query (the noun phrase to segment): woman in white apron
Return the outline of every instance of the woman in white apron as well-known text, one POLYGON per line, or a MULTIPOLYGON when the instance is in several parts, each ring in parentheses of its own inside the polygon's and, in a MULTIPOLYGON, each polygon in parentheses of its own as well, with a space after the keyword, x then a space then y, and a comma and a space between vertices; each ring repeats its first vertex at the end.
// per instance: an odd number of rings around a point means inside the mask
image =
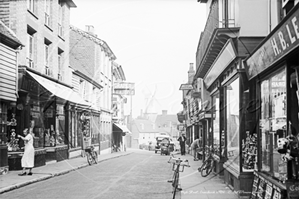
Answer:
POLYGON ((34 153, 33 140, 33 136, 29 133, 27 127, 23 132, 25 136, 25 137, 18 135, 18 137, 22 139, 24 142, 25 147, 24 148, 24 152, 23 156, 21 160, 21 165, 23 169, 22 173, 18 175, 22 176, 26 175, 26 169, 29 169, 28 175, 32 175, 32 169, 34 166, 34 153))

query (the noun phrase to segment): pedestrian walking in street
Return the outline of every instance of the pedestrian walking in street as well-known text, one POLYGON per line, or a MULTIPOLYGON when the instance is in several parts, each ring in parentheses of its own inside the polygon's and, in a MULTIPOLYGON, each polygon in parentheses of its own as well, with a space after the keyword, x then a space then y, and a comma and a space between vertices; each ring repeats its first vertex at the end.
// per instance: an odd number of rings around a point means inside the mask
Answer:
POLYGON ((194 161, 198 161, 197 153, 200 148, 201 144, 200 146, 200 139, 197 137, 195 137, 195 139, 191 145, 192 150, 194 158, 194 161))
POLYGON ((186 145, 186 140, 187 140, 184 133, 180 134, 182 135, 176 140, 179 141, 181 153, 181 155, 185 155, 186 151, 185 149, 186 145))
POLYGON ((25 130, 24 128, 23 135, 24 133, 25 137, 18 135, 18 137, 22 139, 24 142, 24 153, 21 160, 21 165, 23 169, 22 173, 18 175, 22 176, 26 175, 26 169, 29 169, 28 175, 32 175, 32 169, 34 166, 34 152, 33 141, 33 137, 29 132, 27 127, 25 130))

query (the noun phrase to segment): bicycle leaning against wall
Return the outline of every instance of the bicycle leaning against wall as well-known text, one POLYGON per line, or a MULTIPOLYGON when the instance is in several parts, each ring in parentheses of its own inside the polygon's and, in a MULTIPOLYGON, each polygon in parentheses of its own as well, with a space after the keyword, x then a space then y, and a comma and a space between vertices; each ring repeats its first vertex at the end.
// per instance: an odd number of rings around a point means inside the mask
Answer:
POLYGON ((202 166, 199 167, 198 170, 200 172, 202 177, 205 177, 209 175, 213 170, 215 166, 215 161, 219 162, 218 161, 221 159, 216 155, 215 154, 215 149, 211 146, 206 146, 205 154, 206 158, 202 165, 202 166))
POLYGON ((89 146, 85 148, 85 151, 88 163, 90 164, 88 165, 92 165, 93 163, 97 164, 98 162, 98 155, 96 151, 95 151, 93 146, 89 146))
POLYGON ((176 193, 176 191, 181 191, 182 189, 178 187, 179 185, 179 172, 183 172, 184 171, 184 167, 190 167, 188 160, 185 159, 175 158, 173 154, 172 154, 168 162, 169 163, 173 164, 172 167, 172 169, 174 172, 172 180, 167 181, 170 182, 171 182, 173 187, 173 193, 172 191, 173 197, 173 199, 175 199, 176 193))

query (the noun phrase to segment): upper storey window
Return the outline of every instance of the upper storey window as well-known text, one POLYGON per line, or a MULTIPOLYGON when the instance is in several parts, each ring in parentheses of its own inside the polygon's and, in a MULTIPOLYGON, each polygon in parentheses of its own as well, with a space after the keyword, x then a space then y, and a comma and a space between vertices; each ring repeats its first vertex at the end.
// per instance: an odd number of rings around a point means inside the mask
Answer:
POLYGON ((27 0, 27 9, 33 13, 35 13, 35 0, 27 0))
POLYGON ((299 1, 297 0, 281 0, 280 4, 281 3, 282 12, 281 10, 282 13, 281 14, 282 18, 286 16, 293 8, 295 5, 299 3, 299 1))
POLYGON ((235 6, 236 0, 220 0, 219 3, 219 17, 220 27, 225 28, 231 27, 235 27, 235 6))
POLYGON ((59 2, 58 7, 58 35, 61 37, 63 37, 64 31, 63 32, 64 28, 63 24, 64 18, 64 6, 63 4, 59 2))
POLYGON ((46 0, 45 3, 45 25, 46 25, 50 27, 50 26, 51 12, 50 14, 51 10, 51 0, 46 0))

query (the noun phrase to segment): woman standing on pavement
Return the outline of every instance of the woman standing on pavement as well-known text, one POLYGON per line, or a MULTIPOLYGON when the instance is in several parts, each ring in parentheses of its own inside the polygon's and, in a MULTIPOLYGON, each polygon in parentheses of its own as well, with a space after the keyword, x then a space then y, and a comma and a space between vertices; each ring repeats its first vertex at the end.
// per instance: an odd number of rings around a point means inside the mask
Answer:
POLYGON ((23 170, 21 174, 19 174, 19 176, 23 176, 26 175, 26 169, 29 169, 28 175, 32 175, 32 169, 34 166, 34 153, 33 140, 33 136, 28 132, 28 128, 25 128, 23 132, 25 136, 25 137, 18 135, 18 137, 22 139, 24 142, 25 147, 24 148, 24 153, 21 160, 21 165, 23 168, 23 170))

